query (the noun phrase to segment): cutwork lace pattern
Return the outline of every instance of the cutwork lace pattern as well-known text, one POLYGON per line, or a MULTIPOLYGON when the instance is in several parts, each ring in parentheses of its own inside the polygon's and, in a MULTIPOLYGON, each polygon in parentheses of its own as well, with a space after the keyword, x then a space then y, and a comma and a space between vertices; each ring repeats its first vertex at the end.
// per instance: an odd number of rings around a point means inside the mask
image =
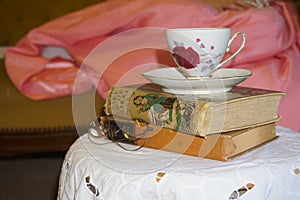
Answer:
POLYGON ((63 164, 60 179, 58 198, 63 200, 72 199, 84 200, 95 199, 107 200, 138 199, 148 200, 159 199, 185 200, 196 199, 211 200, 262 199, 266 200, 281 199, 297 200, 300 196, 300 133, 281 127, 277 127, 278 139, 232 160, 229 162, 225 162, 181 155, 173 153, 143 148, 138 151, 125 151, 112 142, 104 145, 98 145, 90 142, 86 134, 80 137, 72 146, 68 152, 63 164))

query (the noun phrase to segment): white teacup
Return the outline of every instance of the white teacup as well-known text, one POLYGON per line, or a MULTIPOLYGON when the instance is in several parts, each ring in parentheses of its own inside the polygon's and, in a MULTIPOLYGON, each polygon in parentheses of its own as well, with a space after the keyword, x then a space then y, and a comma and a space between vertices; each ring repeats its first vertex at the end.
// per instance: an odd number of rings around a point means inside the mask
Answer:
POLYGON ((166 29, 165 34, 166 40, 170 51, 175 61, 178 66, 179 71, 183 73, 187 78, 199 77, 208 75, 229 61, 233 58, 244 48, 246 40, 245 34, 241 32, 236 33, 231 37, 231 28, 183 28, 181 29, 166 29), (227 53, 232 42, 237 36, 242 36, 242 43, 236 52, 223 61, 221 61, 226 51, 227 53))

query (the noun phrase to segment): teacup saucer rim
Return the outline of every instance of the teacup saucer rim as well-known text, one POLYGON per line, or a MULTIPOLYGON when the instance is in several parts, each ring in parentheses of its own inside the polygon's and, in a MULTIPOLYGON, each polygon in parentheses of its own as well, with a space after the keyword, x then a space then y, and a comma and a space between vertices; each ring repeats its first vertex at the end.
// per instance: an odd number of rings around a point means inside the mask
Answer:
MULTIPOLYGON (((252 73, 250 70, 238 68, 222 68, 218 70, 238 70, 247 72, 247 74, 241 75, 232 76, 220 77, 199 77, 201 76, 186 77, 182 76, 182 79, 176 78, 167 77, 161 76, 157 76, 146 74, 155 71, 166 69, 172 69, 170 70, 176 69, 172 67, 167 67, 169 68, 165 68, 157 69, 142 73, 142 74, 144 77, 148 77, 156 79, 166 80, 173 81, 207 81, 214 80, 212 81, 219 80, 223 80, 237 78, 248 77, 252 75, 252 73)), ((217 70, 216 72, 213 73, 217 73, 217 70)))

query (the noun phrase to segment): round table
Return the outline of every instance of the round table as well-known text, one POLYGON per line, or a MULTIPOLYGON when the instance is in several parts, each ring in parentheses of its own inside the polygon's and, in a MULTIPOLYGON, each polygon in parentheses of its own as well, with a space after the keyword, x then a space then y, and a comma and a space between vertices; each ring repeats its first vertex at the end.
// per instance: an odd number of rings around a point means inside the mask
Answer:
MULTIPOLYGON (((225 162, 189 156, 147 148, 142 148, 136 151, 125 151, 116 144, 104 139, 100 139, 92 142, 87 134, 81 136, 71 147, 66 155, 61 171, 59 184, 58 199, 79 199, 86 200, 90 199, 113 200, 197 200, 225 200, 229 199, 272 200, 300 200, 300 134, 287 128, 277 126, 276 131, 279 138, 229 161, 225 162)), ((127 147, 132 148, 132 145, 127 147)))

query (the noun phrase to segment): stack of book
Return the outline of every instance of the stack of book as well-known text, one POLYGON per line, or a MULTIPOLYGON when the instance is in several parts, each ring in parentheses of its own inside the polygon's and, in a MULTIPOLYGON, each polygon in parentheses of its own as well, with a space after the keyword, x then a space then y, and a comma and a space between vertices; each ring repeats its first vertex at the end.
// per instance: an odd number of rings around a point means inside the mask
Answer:
POLYGON ((230 92, 214 94, 188 95, 177 95, 163 92, 160 86, 150 83, 150 84, 113 87, 109 93, 105 105, 105 111, 108 117, 105 118, 103 123, 109 123, 117 126, 122 130, 122 135, 110 135, 110 139, 114 140, 118 136, 118 141, 122 141, 140 146, 186 154, 189 155, 224 161, 230 160, 234 157, 249 151, 277 138, 275 127, 275 122, 279 120, 278 108, 281 98, 285 94, 281 92, 261 89, 235 86, 230 92))

